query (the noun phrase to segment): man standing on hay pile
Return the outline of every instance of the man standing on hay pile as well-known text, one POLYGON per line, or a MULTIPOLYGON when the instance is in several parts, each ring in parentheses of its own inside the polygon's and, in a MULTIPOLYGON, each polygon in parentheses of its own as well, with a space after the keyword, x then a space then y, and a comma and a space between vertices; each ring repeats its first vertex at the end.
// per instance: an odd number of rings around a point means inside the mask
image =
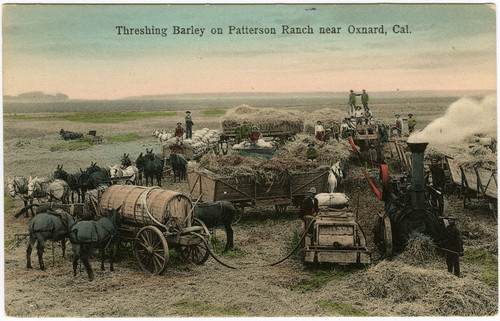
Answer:
POLYGON ((324 128, 321 121, 317 121, 317 125, 315 127, 315 138, 320 141, 323 141, 324 132, 324 128))
POLYGON ((186 139, 191 139, 192 137, 192 127, 194 124, 192 120, 191 112, 190 111, 186 111, 185 124, 186 122, 186 139))
POLYGON ((318 156, 318 152, 317 151, 314 147, 314 144, 310 143, 312 144, 308 144, 308 149, 306 151, 306 155, 307 159, 311 161, 315 161, 316 160, 318 156))
POLYGON ((459 256, 462 256, 464 251, 463 246, 463 242, 459 231, 454 221, 452 219, 445 228, 444 235, 445 233, 445 238, 443 248, 446 254, 446 260, 448 271, 458 277, 460 276, 459 256))

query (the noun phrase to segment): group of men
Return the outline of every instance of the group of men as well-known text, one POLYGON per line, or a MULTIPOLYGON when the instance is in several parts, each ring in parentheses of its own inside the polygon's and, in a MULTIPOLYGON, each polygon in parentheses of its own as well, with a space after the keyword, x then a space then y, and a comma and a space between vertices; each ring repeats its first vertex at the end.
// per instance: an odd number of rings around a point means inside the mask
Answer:
POLYGON ((371 119, 372 121, 373 115, 368 104, 369 96, 365 89, 363 89, 362 94, 358 94, 351 90, 350 89, 349 99, 348 103, 349 107, 348 113, 350 118, 355 118, 357 124, 364 124, 362 123, 368 124, 371 119), (359 106, 356 106, 357 96, 361 96, 361 99, 363 107, 359 106))
POLYGON ((182 140, 184 133, 186 134, 186 139, 191 139, 192 137, 192 127, 194 124, 192 120, 191 112, 190 111, 186 111, 186 115, 185 119, 186 129, 182 128, 182 123, 178 122, 176 129, 175 127, 174 137, 178 138, 178 139, 182 140))
MULTIPOLYGON (((397 114, 395 115, 396 119, 395 126, 394 128, 396 129, 398 136, 402 137, 403 127, 403 119, 402 119, 400 114, 397 114)), ((408 129, 410 134, 413 132, 417 123, 416 119, 412 113, 408 114, 408 129)))
POLYGON ((252 125, 245 121, 244 120, 243 125, 239 124, 238 123, 235 131, 236 137, 235 135, 236 143, 240 144, 239 143, 244 140, 248 140, 253 143, 257 142, 261 137, 260 129, 256 125, 252 125))

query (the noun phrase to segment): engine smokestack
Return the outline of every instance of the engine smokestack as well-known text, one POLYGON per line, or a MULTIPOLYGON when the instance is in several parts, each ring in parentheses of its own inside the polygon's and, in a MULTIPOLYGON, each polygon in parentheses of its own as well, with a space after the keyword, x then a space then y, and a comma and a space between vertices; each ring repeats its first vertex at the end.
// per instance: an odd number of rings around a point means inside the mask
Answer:
POLYGON ((426 186, 424 176, 424 155, 428 142, 422 143, 407 143, 412 153, 412 167, 411 192, 411 204, 414 210, 418 213, 424 210, 426 205, 425 194, 425 188, 426 186))

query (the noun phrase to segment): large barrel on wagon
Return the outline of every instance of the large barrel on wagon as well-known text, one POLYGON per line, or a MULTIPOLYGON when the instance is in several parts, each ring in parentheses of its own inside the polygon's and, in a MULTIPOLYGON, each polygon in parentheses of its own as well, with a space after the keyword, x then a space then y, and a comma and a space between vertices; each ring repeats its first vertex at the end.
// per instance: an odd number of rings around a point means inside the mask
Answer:
POLYGON ((115 209, 121 206, 122 221, 121 226, 125 225, 141 227, 148 225, 164 225, 170 228, 182 228, 189 227, 193 221, 193 213, 192 209, 193 205, 189 197, 174 191, 164 190, 159 187, 150 187, 123 185, 112 185, 102 194, 100 204, 104 210, 115 209))

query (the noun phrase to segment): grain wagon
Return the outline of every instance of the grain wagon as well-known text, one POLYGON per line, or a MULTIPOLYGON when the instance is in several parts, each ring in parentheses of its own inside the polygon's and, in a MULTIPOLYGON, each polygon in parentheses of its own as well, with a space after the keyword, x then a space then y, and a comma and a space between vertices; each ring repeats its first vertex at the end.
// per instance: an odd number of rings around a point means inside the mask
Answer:
POLYGON ((195 219, 193 213, 193 205, 189 197, 174 191, 163 190, 159 187, 149 187, 122 185, 113 185, 106 189, 100 198, 100 207, 104 210, 117 209, 120 205, 121 223, 119 229, 119 237, 125 240, 132 241, 134 254, 140 268, 149 274, 156 275, 163 272, 169 259, 169 247, 175 248, 183 259, 198 264, 203 264, 208 258, 209 254, 208 243, 209 232, 202 222, 195 219))
POLYGON ((318 215, 306 218, 306 228, 304 240, 304 261, 312 263, 334 263, 342 265, 355 264, 371 264, 371 255, 367 248, 366 239, 363 231, 350 210, 341 209, 337 209, 325 206, 320 206, 318 215))
POLYGON ((476 197, 486 199, 490 204, 491 209, 496 213, 496 208, 498 193, 497 171, 496 166, 493 168, 488 168, 479 164, 469 167, 463 166, 459 164, 458 160, 446 155, 445 159, 447 163, 452 182, 460 186, 460 191, 463 198, 463 207, 467 206, 470 201, 469 192, 475 193, 476 197))
POLYGON ((200 198, 204 201, 228 201, 240 207, 251 206, 262 207, 274 205, 278 213, 283 213, 288 205, 299 205, 311 187, 315 187, 318 193, 325 192, 327 188, 327 183, 329 172, 325 171, 304 172, 292 173, 288 171, 284 171, 272 179, 267 180, 263 179, 260 180, 250 176, 240 176, 236 175, 221 177, 216 177, 206 170, 200 171, 196 171, 188 168, 187 177, 190 193, 195 198, 200 198))

